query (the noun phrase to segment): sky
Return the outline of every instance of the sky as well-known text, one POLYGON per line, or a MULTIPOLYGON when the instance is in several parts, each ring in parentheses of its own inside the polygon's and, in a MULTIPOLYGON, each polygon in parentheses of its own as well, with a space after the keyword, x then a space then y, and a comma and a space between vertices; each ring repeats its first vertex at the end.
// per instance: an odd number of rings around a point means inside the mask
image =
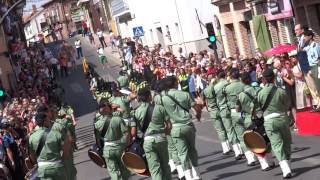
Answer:
POLYGON ((35 4, 36 4, 37 8, 41 7, 43 4, 49 1, 52 1, 50 0, 26 0, 26 5, 24 9, 24 13, 31 13, 32 9, 32 5, 35 4))

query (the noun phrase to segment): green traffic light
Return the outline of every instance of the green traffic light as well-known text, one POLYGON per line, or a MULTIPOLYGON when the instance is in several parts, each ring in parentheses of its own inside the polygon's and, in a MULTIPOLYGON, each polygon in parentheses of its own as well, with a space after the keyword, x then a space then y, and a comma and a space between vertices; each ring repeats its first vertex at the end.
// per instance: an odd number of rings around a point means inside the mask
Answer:
POLYGON ((214 42, 216 41, 216 37, 214 36, 210 36, 209 39, 209 41, 213 43, 214 42))
POLYGON ((0 97, 4 96, 4 91, 2 90, 0 90, 0 97))

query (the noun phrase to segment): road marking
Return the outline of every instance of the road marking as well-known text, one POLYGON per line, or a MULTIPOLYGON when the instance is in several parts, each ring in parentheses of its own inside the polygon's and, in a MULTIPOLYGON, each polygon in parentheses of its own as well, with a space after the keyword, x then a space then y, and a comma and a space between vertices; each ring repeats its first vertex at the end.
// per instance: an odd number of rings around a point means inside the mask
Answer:
POLYGON ((77 93, 81 93, 85 91, 84 90, 79 83, 73 83, 71 84, 70 85, 70 86, 73 92, 77 93))

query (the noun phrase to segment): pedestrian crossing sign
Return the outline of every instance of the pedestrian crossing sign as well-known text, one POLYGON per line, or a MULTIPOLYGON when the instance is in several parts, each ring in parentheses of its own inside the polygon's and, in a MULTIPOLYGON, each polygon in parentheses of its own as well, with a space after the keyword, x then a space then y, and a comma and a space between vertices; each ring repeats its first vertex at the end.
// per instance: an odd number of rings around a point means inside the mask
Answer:
POLYGON ((133 33, 135 37, 145 36, 144 35, 143 27, 141 26, 137 26, 139 27, 134 27, 133 29, 133 33))

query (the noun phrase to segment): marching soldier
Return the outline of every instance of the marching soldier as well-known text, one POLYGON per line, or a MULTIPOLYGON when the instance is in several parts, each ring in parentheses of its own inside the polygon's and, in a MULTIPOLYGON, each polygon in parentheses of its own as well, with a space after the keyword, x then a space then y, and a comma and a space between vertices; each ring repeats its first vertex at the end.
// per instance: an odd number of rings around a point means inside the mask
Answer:
POLYGON ((147 88, 143 88, 138 90, 138 98, 141 103, 139 107, 135 111, 135 117, 138 129, 144 133, 144 141, 143 146, 146 156, 150 173, 153 180, 171 180, 171 176, 169 164, 168 145, 166 135, 171 127, 171 124, 166 115, 165 109, 161 105, 157 104, 152 104, 150 103, 152 99, 150 90, 147 88), (149 126, 145 125, 149 123, 149 126), (145 129, 141 128, 148 127, 145 129))
POLYGON ((208 76, 209 86, 206 87, 204 91, 204 95, 206 100, 206 102, 210 116, 213 122, 213 124, 217 132, 218 136, 219 139, 222 145, 223 154, 227 154, 232 151, 231 150, 229 144, 226 130, 224 126, 221 118, 219 114, 219 109, 217 103, 217 98, 214 89, 214 80, 212 75, 210 75, 208 76))
POLYGON ((68 179, 67 173, 65 169, 64 160, 67 157, 71 155, 72 151, 69 150, 72 149, 71 144, 72 139, 70 135, 64 136, 61 132, 54 129, 49 130, 48 128, 50 125, 50 120, 46 114, 46 113, 41 112, 36 115, 36 120, 37 126, 30 136, 29 141, 29 148, 32 160, 38 164, 38 178, 43 179, 50 179, 55 180, 64 179, 68 179), (39 147, 40 144, 43 147, 39 147))
MULTIPOLYGON (((244 127, 247 128, 253 123, 252 120, 252 115, 254 108, 256 105, 256 99, 257 93, 261 90, 260 88, 256 89, 254 87, 250 86, 251 80, 250 74, 246 72, 241 75, 241 80, 244 85, 245 83, 244 91, 239 94, 238 104, 239 110, 244 118, 244 127)), ((257 157, 260 163, 262 171, 266 171, 270 170, 274 167, 274 163, 268 158, 272 155, 268 154, 264 156, 259 155, 255 157, 257 157)))
POLYGON ((99 108, 100 116, 97 117, 97 121, 95 123, 95 127, 97 130, 100 137, 104 128, 106 128, 106 131, 104 137, 102 137, 104 141, 103 155, 105 159, 110 176, 112 180, 126 180, 129 178, 130 174, 126 168, 121 161, 121 157, 124 150, 126 146, 129 141, 129 134, 127 126, 121 117, 121 113, 122 109, 114 106, 116 111, 112 112, 112 106, 108 103, 100 103, 99 108))
POLYGON ((170 118, 172 125, 171 136, 176 147, 178 152, 179 158, 181 162, 183 167, 186 180, 190 180, 201 179, 197 171, 198 161, 198 155, 197 151, 195 147, 195 128, 191 120, 191 116, 189 110, 194 107, 198 116, 200 112, 201 114, 201 109, 198 108, 190 96, 189 93, 177 90, 177 80, 175 76, 171 76, 166 78, 166 86, 169 90, 161 92, 161 99, 157 101, 162 102, 163 106, 170 118))
POLYGON ((113 91, 113 95, 112 96, 109 100, 112 104, 116 105, 124 111, 121 114, 123 119, 126 123, 128 126, 135 125, 130 118, 130 102, 134 99, 136 98, 136 94, 134 93, 129 94, 128 96, 124 95, 120 92, 118 87, 114 86, 112 90, 113 91), (133 124, 131 124, 132 122, 133 124))
POLYGON ((225 96, 224 91, 225 87, 230 84, 229 83, 226 79, 226 75, 224 71, 225 70, 220 70, 217 75, 218 79, 218 83, 214 86, 214 92, 216 95, 217 100, 217 104, 222 122, 227 134, 228 138, 228 139, 232 145, 233 150, 235 153, 235 158, 237 159, 241 159, 243 155, 243 153, 238 143, 237 138, 234 127, 233 128, 230 111, 228 107, 227 101, 227 97, 225 96))
POLYGON ((129 78, 127 74, 126 74, 124 70, 121 70, 119 73, 120 76, 117 78, 117 81, 119 85, 120 89, 127 88, 129 84, 129 78))
POLYGON ((76 123, 77 125, 76 119, 74 115, 74 111, 72 107, 66 103, 64 102, 63 102, 58 112, 58 116, 61 118, 64 118, 68 120, 68 126, 70 129, 71 134, 74 141, 73 144, 74 149, 77 150, 76 139, 75 129, 76 123))
MULTIPOLYGON (((170 134, 167 134, 168 149, 169 159, 169 165, 172 173, 176 171, 177 171, 179 180, 184 178, 184 171, 181 164, 175 144, 170 134)), ((155 86, 156 91, 153 97, 155 103, 162 105, 162 101, 158 102, 160 99, 158 98, 161 98, 160 94, 162 90, 163 90, 166 88, 165 79, 161 79, 163 80, 159 80, 155 86)))
POLYGON ((267 106, 264 108, 264 112, 258 111, 257 109, 257 116, 259 116, 263 113, 265 130, 270 140, 272 150, 278 161, 283 174, 283 178, 288 178, 292 177, 292 174, 289 162, 291 157, 291 147, 292 139, 290 129, 290 120, 287 114, 288 108, 288 98, 284 90, 276 87, 275 87, 274 83, 275 77, 273 70, 267 69, 262 75, 267 84, 263 88, 258 94, 257 99, 257 104, 261 107, 267 106), (269 104, 265 105, 267 101, 269 95, 269 104))
POLYGON ((70 155, 64 159, 64 163, 66 168, 67 176, 69 180, 73 180, 76 179, 77 170, 76 169, 74 164, 74 160, 73 151, 77 149, 76 140, 75 127, 76 123, 75 118, 73 112, 74 112, 71 106, 70 106, 65 103, 63 103, 58 112, 58 118, 56 119, 54 124, 52 128, 59 132, 60 132, 64 135, 68 135, 69 134, 71 135, 72 143, 72 148, 71 148, 69 153, 70 155))
POLYGON ((236 135, 236 140, 239 144, 240 141, 240 148, 246 152, 244 154, 247 160, 248 166, 252 166, 255 165, 256 160, 253 153, 247 149, 243 139, 243 134, 245 130, 244 127, 243 118, 242 120, 241 114, 237 105, 238 100, 238 96, 242 91, 243 93, 245 85, 239 80, 240 74, 238 69, 234 68, 230 69, 231 80, 230 84, 225 87, 225 95, 227 99, 227 109, 230 111, 231 115, 232 125, 235 131, 236 135))

